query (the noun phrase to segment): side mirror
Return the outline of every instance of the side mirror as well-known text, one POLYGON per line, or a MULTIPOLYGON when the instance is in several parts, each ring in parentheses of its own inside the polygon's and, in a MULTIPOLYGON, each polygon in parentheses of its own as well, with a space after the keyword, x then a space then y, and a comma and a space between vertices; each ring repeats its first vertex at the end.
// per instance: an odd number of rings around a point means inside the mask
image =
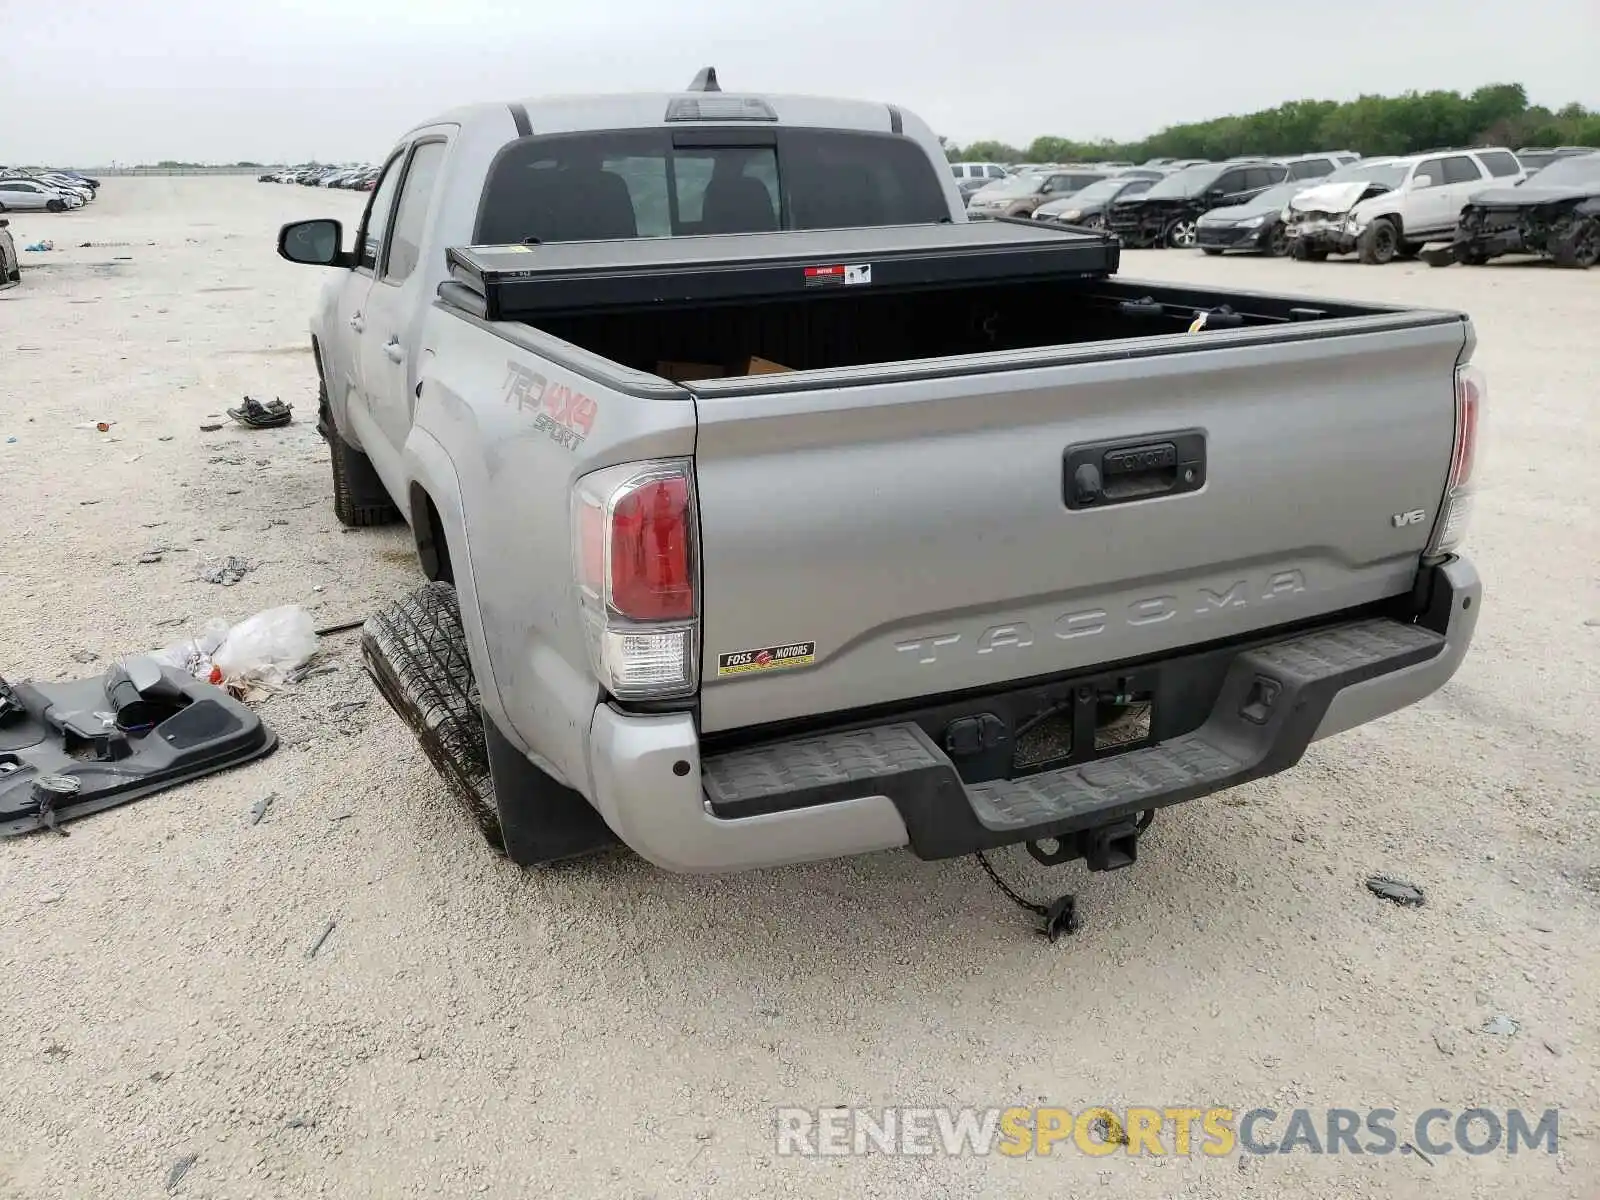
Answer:
POLYGON ((278 240, 278 254, 288 261, 306 265, 331 266, 350 266, 351 258, 342 251, 342 223, 333 219, 314 219, 288 223, 281 228, 278 240))
POLYGON ((1419 174, 1412 177, 1409 187, 1413 190, 1422 190, 1436 186, 1436 181, 1433 176, 1425 174, 1419 174))

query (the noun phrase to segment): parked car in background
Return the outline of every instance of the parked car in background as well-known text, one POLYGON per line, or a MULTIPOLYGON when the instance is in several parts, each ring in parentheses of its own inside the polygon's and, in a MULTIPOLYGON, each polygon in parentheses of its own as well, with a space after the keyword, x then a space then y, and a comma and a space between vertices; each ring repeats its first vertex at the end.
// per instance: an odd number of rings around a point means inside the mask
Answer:
POLYGON ((20 282, 20 264, 14 239, 8 227, 9 221, 0 217, 0 290, 20 282))
POLYGON ((1597 147, 1563 146, 1550 148, 1521 148, 1513 152, 1529 175, 1546 167, 1563 158, 1585 155, 1600 151, 1597 147))
POLYGON ((1398 257, 1415 257, 1429 240, 1453 239, 1460 211, 1472 194, 1496 179, 1508 185, 1522 181, 1526 174, 1520 161, 1504 147, 1446 151, 1351 165, 1290 200, 1289 236, 1292 255, 1319 262, 1332 253, 1357 253, 1363 263, 1384 264, 1398 257))
POLYGON ((40 182, 30 178, 0 179, 0 211, 36 211, 63 212, 83 206, 84 200, 74 193, 51 188, 40 182))
POLYGON ((1104 228, 1108 206, 1120 196, 1136 196, 1148 190, 1161 176, 1159 172, 1146 172, 1136 169, 1106 178, 1064 198, 1041 205, 1032 215, 1035 220, 1094 228, 1104 228))
POLYGON ((1281 158, 1274 160, 1284 164, 1288 171, 1286 182, 1324 178, 1344 163, 1336 154, 1308 154, 1281 158))
POLYGON ((1107 216, 1107 228, 1130 247, 1159 247, 1192 248, 1197 242, 1199 216, 1209 209, 1244 203, 1266 189, 1287 179, 1288 167, 1265 159, 1216 164, 1201 164, 1183 168, 1159 180, 1143 194, 1125 195, 1113 203, 1107 216))
POLYGON ((952 176, 959 182, 970 180, 981 180, 986 183, 1007 178, 1009 173, 1003 164, 991 162, 955 162, 950 164, 952 176))
POLYGON ((1549 257, 1557 266, 1584 269, 1600 263, 1600 153, 1561 157, 1522 183, 1475 192, 1461 211, 1451 246, 1423 255, 1430 265, 1441 266, 1456 262, 1478 266, 1504 254, 1523 253, 1549 257))
POLYGON ((996 217, 1027 217, 1045 203, 1075 194, 1090 185, 1110 177, 1108 172, 1083 170, 1041 170, 1025 173, 982 189, 968 200, 967 209, 970 217, 981 219, 996 217))
POLYGON ((1240 204, 1217 207, 1202 214, 1197 221, 1197 246, 1209 255, 1220 255, 1227 251, 1248 251, 1284 257, 1288 252, 1288 240, 1281 212, 1291 198, 1308 187, 1303 180, 1276 185, 1240 204))

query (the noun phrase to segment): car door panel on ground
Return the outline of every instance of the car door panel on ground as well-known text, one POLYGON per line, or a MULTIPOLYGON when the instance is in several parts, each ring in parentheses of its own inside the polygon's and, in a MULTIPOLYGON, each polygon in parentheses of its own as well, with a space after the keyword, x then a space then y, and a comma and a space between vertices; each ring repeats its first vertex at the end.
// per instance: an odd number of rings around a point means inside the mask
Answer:
MULTIPOLYGON (((323 347, 323 369, 330 398, 342 403, 344 411, 350 418, 345 427, 353 429, 368 424, 355 414, 369 411, 362 380, 362 349, 366 336, 366 307, 385 244, 402 172, 406 146, 394 152, 386 164, 356 234, 356 263, 345 275, 337 302, 334 325, 325 331, 328 343, 323 347)), ((357 438, 365 441, 358 429, 357 438)))
POLYGON ((431 274, 421 268, 423 244, 449 144, 443 136, 422 135, 413 145, 404 171, 378 274, 367 297, 360 369, 366 405, 384 444, 367 447, 367 453, 394 495, 400 488, 400 454, 410 429, 415 398, 412 392, 419 363, 415 362, 416 328, 428 305, 418 302, 417 290, 426 286, 431 274))

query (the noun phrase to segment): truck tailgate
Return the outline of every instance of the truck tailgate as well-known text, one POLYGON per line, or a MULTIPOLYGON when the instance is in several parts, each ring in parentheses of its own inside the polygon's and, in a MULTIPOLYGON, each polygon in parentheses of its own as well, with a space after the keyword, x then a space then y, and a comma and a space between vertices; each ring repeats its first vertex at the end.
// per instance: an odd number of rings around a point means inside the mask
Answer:
POLYGON ((1466 342, 1467 325, 1432 314, 1425 318, 1333 320, 1306 326, 1208 333, 1008 356, 709 381, 695 385, 699 425, 696 450, 703 572, 702 730, 712 732, 926 697, 1085 669, 1327 614, 1408 590, 1442 495, 1453 446, 1453 370, 1466 342), (1102 501, 1073 508, 1074 464, 1101 471, 1102 501), (1199 467, 1194 481, 1173 494, 1139 495, 1199 467))

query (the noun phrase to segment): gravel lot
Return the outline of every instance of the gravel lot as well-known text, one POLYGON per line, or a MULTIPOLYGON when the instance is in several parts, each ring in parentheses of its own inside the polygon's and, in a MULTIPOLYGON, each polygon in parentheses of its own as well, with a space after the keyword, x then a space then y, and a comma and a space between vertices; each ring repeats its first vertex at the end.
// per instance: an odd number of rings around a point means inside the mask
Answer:
MULTIPOLYGON (((162 1196, 178 1160, 197 1155, 175 1194, 196 1197, 626 1196, 1595 1196, 1600 1035, 1600 802, 1600 541, 1594 504, 1600 275, 1507 264, 1483 269, 1304 264, 1137 251, 1123 274, 1467 309, 1475 317, 1491 389, 1478 516, 1468 547, 1488 587, 1477 643, 1456 681, 1421 707, 1317 746, 1294 773, 1165 813, 1132 870, 1103 875, 1038 868, 1020 852, 999 859, 1037 895, 1077 889, 1086 928, 1051 947, 967 860, 928 865, 903 852, 728 878, 673 877, 623 855, 540 874, 495 859, 448 801, 412 740, 365 680, 350 633, 325 640, 337 668, 261 706, 284 746, 266 761, 76 823, 69 838, 37 836, 0 844, 5 1052, 0 1062, 0 1194, 25 1198, 162 1196), (780 1159, 772 1141, 773 1106, 1012 1104, 1397 1108, 1400 1128, 1428 1107, 1562 1108, 1560 1155, 1136 1158, 780 1159), (1361 886, 1374 870, 1405 875, 1428 890, 1420 911, 1376 901, 1361 886), (1509 1038, 1477 1031, 1501 1012, 1521 1023, 1509 1038), (248 809, 269 792, 278 800, 253 827, 248 809)), ((357 215, 363 197, 221 179, 107 179, 97 204, 64 216, 12 215, 18 245, 51 236, 57 252, 24 255, 24 284, 0 295, 0 508, 12 533, 1 567, 0 670, 13 679, 83 676, 121 651, 159 647, 206 620, 300 602, 324 625, 359 617, 418 581, 405 528, 346 533, 333 520, 306 324, 320 274, 275 259, 275 227, 292 216, 357 215), (244 393, 294 401, 298 421, 283 431, 243 431, 220 415, 244 393), (257 565, 231 589, 196 580, 203 563, 233 553, 257 565)))

